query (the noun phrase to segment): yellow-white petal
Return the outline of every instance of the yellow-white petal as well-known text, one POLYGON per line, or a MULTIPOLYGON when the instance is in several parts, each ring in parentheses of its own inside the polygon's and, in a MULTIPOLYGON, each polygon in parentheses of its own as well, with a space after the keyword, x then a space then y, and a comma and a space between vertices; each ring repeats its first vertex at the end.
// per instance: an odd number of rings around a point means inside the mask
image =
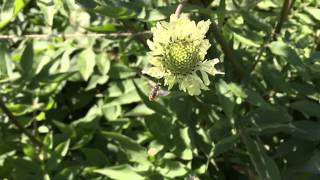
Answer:
POLYGON ((143 74, 146 74, 158 79, 162 78, 164 75, 164 70, 160 67, 154 66, 156 67, 151 67, 142 71, 143 74))
POLYGON ((221 72, 216 70, 216 68, 214 66, 220 61, 217 59, 212 59, 214 60, 210 60, 202 62, 200 66, 199 65, 198 70, 207 72, 208 73, 212 75, 221 74, 225 74, 221 72))

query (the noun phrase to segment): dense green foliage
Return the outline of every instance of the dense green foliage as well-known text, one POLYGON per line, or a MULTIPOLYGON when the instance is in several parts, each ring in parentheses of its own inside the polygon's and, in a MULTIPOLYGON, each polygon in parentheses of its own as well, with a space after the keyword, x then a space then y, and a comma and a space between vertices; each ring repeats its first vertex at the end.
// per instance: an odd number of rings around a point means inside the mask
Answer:
POLYGON ((0 117, 0 179, 51 179, 55 180, 74 179, 117 179, 121 180, 158 179, 247 179, 278 180, 282 179, 311 180, 320 178, 319 164, 320 158, 319 144, 320 134, 320 0, 191 0, 183 7, 183 12, 190 14, 190 18, 197 21, 210 19, 214 22, 206 35, 211 44, 207 59, 219 58, 221 62, 216 67, 226 74, 211 77, 210 90, 202 92, 201 96, 190 96, 174 87, 169 96, 160 96, 151 102, 148 98, 151 88, 149 81, 158 82, 140 72, 147 66, 149 57, 146 41, 153 36, 148 32, 158 21, 165 20, 175 11, 178 1, 168 0, 0 0, 0 97, 10 111, 8 113, 2 105, 0 117))

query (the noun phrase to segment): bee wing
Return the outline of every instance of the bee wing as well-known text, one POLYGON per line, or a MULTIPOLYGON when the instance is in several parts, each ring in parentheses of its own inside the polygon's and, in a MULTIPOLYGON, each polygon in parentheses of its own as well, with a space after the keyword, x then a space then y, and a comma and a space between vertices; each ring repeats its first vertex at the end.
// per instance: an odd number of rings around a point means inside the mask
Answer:
POLYGON ((170 91, 166 90, 165 90, 161 88, 158 92, 158 95, 162 96, 166 96, 170 94, 170 91))

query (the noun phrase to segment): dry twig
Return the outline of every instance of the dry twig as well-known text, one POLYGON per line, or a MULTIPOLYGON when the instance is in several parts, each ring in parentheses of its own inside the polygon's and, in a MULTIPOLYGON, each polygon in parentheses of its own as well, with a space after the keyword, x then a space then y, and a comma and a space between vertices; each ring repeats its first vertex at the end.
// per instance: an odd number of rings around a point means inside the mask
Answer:
POLYGON ((62 34, 56 34, 58 35, 52 34, 31 34, 19 36, 13 35, 0 35, 0 40, 3 39, 23 39, 27 38, 36 39, 49 39, 57 37, 71 38, 86 37, 109 37, 113 38, 122 37, 131 37, 138 36, 147 35, 151 33, 150 31, 146 31, 142 32, 138 32, 136 33, 128 32, 109 33, 83 33, 79 32, 62 34))

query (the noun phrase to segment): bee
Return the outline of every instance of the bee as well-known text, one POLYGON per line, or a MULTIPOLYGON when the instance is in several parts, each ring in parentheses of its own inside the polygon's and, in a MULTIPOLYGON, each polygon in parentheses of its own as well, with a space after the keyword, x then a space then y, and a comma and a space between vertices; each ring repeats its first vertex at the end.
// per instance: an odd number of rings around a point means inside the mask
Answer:
POLYGON ((169 91, 163 90, 161 87, 161 83, 156 83, 152 88, 150 93, 149 98, 150 101, 154 101, 157 96, 165 96, 169 94, 169 91))

